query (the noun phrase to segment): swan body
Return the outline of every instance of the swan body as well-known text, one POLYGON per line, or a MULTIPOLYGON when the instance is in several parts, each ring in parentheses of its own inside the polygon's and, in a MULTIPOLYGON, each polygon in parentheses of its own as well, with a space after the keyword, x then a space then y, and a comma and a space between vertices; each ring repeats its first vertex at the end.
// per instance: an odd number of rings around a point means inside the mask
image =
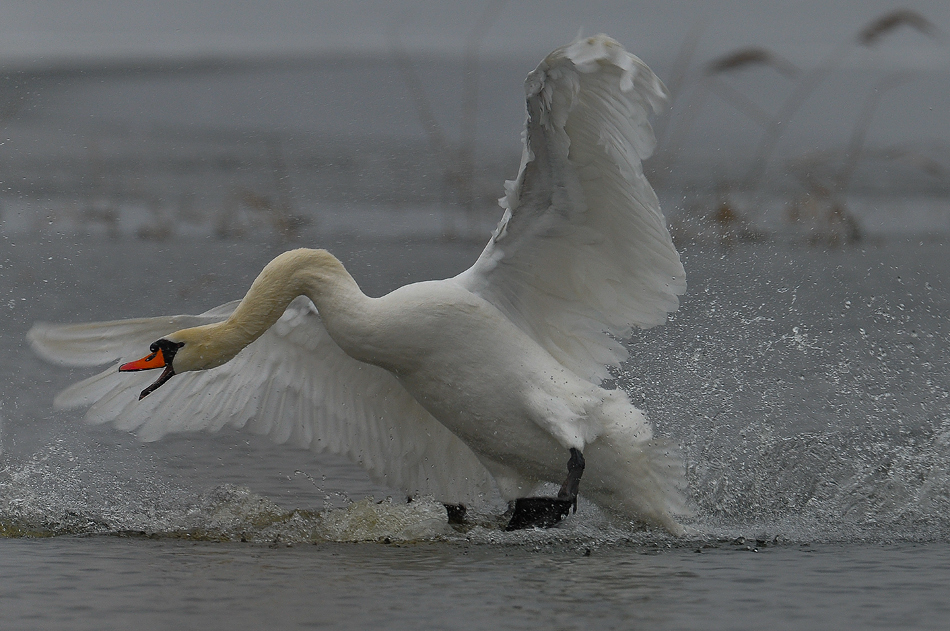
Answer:
POLYGON ((648 67, 610 38, 602 35, 579 40, 550 54, 526 81, 528 112, 523 160, 517 181, 507 183, 503 218, 476 264, 455 278, 410 284, 377 299, 366 296, 340 262, 325 250, 299 249, 282 254, 266 266, 243 299, 201 314, 66 326, 37 324, 27 336, 41 356, 66 364, 98 364, 129 356, 153 341, 152 356, 122 366, 128 371, 167 363, 163 376, 135 398, 147 375, 110 369, 65 390, 54 402, 61 407, 90 406, 86 419, 135 430, 147 441, 175 431, 216 430, 228 424, 267 434, 276 440, 349 455, 378 480, 412 493, 429 493, 448 503, 470 503, 489 494, 493 483, 506 500, 524 497, 543 481, 561 481, 567 450, 584 450, 587 462, 581 493, 610 511, 682 533, 674 515, 682 512, 682 466, 673 448, 652 436, 651 426, 621 390, 605 390, 599 383, 628 353, 618 339, 638 328, 662 323, 685 288, 685 274, 641 165, 654 146, 646 110, 663 102, 665 89, 648 67))

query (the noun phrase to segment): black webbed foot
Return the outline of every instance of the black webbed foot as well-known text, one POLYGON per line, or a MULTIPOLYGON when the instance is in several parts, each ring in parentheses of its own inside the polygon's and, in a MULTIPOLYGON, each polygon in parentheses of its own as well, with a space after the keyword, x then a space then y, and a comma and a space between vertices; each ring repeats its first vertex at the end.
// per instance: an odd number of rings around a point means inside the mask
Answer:
POLYGON ((516 500, 514 512, 505 530, 510 531, 532 528, 549 528, 555 526, 566 516, 570 513, 572 503, 566 500, 544 497, 536 497, 532 498, 520 498, 516 500))
POLYGON ((576 511, 579 482, 581 478, 585 467, 585 463, 582 453, 574 448, 570 448, 571 457, 568 463, 568 474, 556 498, 541 497, 537 498, 520 498, 515 501, 514 513, 505 529, 507 531, 531 528, 548 528, 556 525, 573 510, 576 511))
POLYGON ((467 510, 464 504, 443 504, 446 509, 448 517, 448 523, 451 524, 460 525, 465 523, 465 518, 467 510))

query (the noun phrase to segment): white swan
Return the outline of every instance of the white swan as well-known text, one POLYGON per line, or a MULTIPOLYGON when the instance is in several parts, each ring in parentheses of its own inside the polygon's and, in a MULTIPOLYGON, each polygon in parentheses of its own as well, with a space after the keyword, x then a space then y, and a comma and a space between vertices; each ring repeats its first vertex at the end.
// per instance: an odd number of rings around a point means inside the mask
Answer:
POLYGON ((628 354, 619 340, 636 328, 663 323, 685 289, 685 273, 641 164, 655 144, 647 113, 665 102, 665 88, 651 70, 608 36, 580 39, 551 53, 526 79, 527 115, 523 159, 517 180, 505 183, 504 216, 475 265, 455 278, 406 285, 381 298, 367 298, 337 259, 324 250, 296 250, 282 254, 266 266, 243 299, 196 316, 175 316, 67 326, 36 324, 27 337, 44 358, 70 365, 101 365, 151 346, 151 356, 122 366, 123 371, 165 366, 161 378, 136 397, 149 376, 110 369, 65 390, 54 401, 59 408, 91 405, 85 418, 92 423, 110 422, 149 441, 171 432, 246 427, 276 440, 347 455, 365 467, 374 479, 412 494, 431 494, 445 503, 471 503, 491 492, 491 481, 508 501, 526 497, 542 481, 562 482, 569 453, 571 470, 554 505, 556 522, 575 498, 582 472, 581 494, 612 512, 682 533, 675 517, 682 509, 682 465, 673 448, 653 438, 650 426, 621 390, 607 390, 598 385, 628 354))

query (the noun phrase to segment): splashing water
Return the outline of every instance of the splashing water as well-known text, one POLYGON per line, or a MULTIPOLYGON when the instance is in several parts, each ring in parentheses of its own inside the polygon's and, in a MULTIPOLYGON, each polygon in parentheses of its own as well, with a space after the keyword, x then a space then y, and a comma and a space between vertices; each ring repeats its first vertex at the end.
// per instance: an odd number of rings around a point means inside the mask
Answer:
POLYGON ((944 322, 949 302, 946 290, 933 287, 933 251, 909 243, 907 249, 811 253, 819 262, 803 261, 802 251, 781 247, 734 253, 715 259, 705 254, 692 266, 694 301, 687 300, 669 327, 644 332, 631 343, 634 358, 617 379, 648 411, 662 433, 681 437, 686 457, 690 490, 698 514, 691 524, 700 531, 730 536, 754 529, 801 541, 900 540, 930 541, 950 539, 950 364, 945 360, 950 341, 944 322))
MULTIPOLYGON (((457 540, 491 544, 571 542, 589 545, 623 541, 668 541, 669 536, 631 524, 619 524, 582 501, 580 513, 567 519, 559 529, 506 534, 498 506, 472 511, 464 528, 449 526, 444 506, 430 498, 417 498, 410 502, 367 498, 336 508, 286 510, 267 497, 233 485, 220 485, 197 495, 158 479, 125 480, 103 472, 90 474, 90 462, 58 441, 25 463, 9 463, 0 470, 0 533, 4 536, 48 536, 68 534, 113 534, 270 543, 457 540)), ((686 446, 691 497, 698 511, 688 522, 694 538, 731 539, 752 534, 760 539, 793 541, 922 540, 950 540, 950 421, 938 426, 868 442, 859 430, 778 437, 746 427, 738 445, 721 436, 704 436, 686 446)))
MULTIPOLYGON (((794 541, 950 541, 950 337, 945 322, 950 295, 942 283, 947 264, 941 244, 818 253, 775 244, 722 254, 686 251, 691 289, 669 325, 638 333, 630 343, 631 359, 614 377, 653 421, 659 433, 683 445, 690 497, 697 513, 685 521, 695 539, 750 537, 794 541)), ((465 528, 448 527, 444 506, 430 499, 329 501, 322 507, 285 508, 271 498, 238 486, 210 484, 208 489, 175 481, 163 465, 143 472, 133 464, 104 463, 95 445, 58 438, 20 460, 4 451, 0 467, 0 534, 7 536, 115 533, 273 543, 336 541, 393 541, 459 540, 492 544, 576 543, 582 546, 615 541, 676 542, 663 533, 613 521, 582 500, 579 512, 551 531, 505 533, 504 504, 473 508, 465 528)))
POLYGON ((747 428, 739 445, 726 446, 716 439, 689 446, 690 484, 706 529, 733 534, 751 527, 759 531, 780 533, 787 539, 809 541, 902 540, 929 541, 950 539, 950 420, 939 425, 904 434, 869 437, 860 429, 839 432, 805 433, 790 437, 777 437, 759 428, 747 428))
MULTIPOLYGON (((94 472, 95 453, 65 447, 64 439, 52 443, 24 463, 8 462, 0 471, 0 536, 117 535, 286 544, 328 542, 402 542, 448 540, 492 543, 604 538, 611 527, 591 506, 583 505, 577 517, 568 519, 566 529, 546 532, 504 533, 505 518, 498 512, 471 511, 466 527, 449 526, 445 506, 431 498, 416 498, 408 502, 388 498, 379 502, 369 497, 336 508, 328 501, 323 510, 285 509, 271 499, 245 488, 225 483, 198 494, 149 475, 130 481, 111 472, 94 472)), ((623 531, 615 530, 613 538, 623 537, 623 531)))

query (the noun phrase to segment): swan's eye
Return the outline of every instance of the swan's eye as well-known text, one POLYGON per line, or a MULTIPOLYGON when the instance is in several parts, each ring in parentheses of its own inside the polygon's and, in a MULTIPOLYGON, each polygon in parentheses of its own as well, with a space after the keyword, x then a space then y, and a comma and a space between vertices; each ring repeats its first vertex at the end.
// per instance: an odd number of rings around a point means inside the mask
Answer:
POLYGON ((186 344, 183 342, 175 342, 162 338, 152 343, 149 348, 151 353, 155 353, 162 351, 166 358, 170 359, 178 349, 182 348, 186 344))

